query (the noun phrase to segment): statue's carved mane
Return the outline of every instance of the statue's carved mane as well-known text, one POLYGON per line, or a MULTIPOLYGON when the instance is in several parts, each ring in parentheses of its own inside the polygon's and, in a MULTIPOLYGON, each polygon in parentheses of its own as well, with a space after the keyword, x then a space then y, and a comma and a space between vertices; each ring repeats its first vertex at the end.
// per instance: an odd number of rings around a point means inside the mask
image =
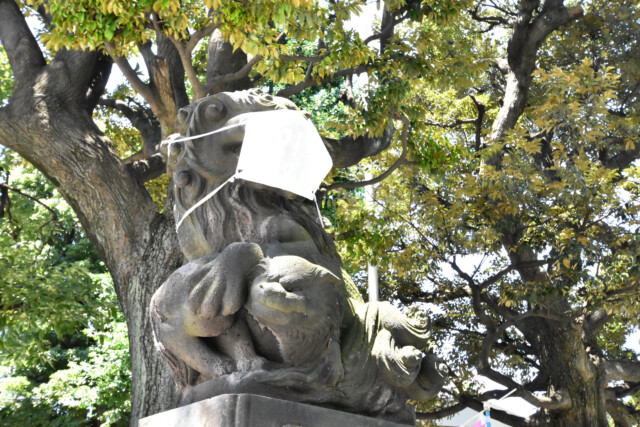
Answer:
MULTIPOLYGON (((181 227, 178 234, 184 250, 186 241, 204 240, 210 248, 197 251, 198 255, 219 252, 231 243, 240 242, 269 243, 265 240, 272 236, 260 235, 259 231, 264 229, 264 222, 275 216, 285 216, 301 226, 311 237, 321 253, 340 262, 333 240, 324 232, 312 201, 275 189, 257 188, 254 184, 239 180, 224 186, 211 200, 194 211, 181 227)), ((283 109, 298 110, 294 103, 284 98, 275 98, 258 90, 222 93, 199 100, 180 110, 176 125, 184 136, 200 135, 210 131, 227 120, 243 113, 283 109)), ((191 182, 197 187, 198 200, 221 185, 209 179, 208 167, 200 157, 210 141, 204 138, 188 141, 180 157, 170 158, 165 147, 163 152, 168 161, 169 172, 175 170, 178 164, 188 164, 196 176, 191 176, 191 182), (194 149, 199 143, 198 154, 194 149)), ((195 201, 186 205, 177 187, 175 216, 177 222, 195 201)), ((185 250, 190 259, 196 258, 188 255, 189 250, 185 250)))
POLYGON ((212 252, 219 252, 225 247, 232 243, 239 242, 252 242, 260 244, 267 244, 270 237, 258 232, 264 228, 264 222, 276 216, 285 216, 301 226, 310 236, 321 253, 333 257, 338 257, 333 240, 331 240, 320 225, 312 203, 305 200, 300 197, 290 198, 275 190, 254 188, 253 184, 238 180, 225 186, 214 197, 211 202, 203 205, 193 213, 193 222, 185 222, 185 226, 197 227, 199 231, 208 242, 218 242, 212 252))

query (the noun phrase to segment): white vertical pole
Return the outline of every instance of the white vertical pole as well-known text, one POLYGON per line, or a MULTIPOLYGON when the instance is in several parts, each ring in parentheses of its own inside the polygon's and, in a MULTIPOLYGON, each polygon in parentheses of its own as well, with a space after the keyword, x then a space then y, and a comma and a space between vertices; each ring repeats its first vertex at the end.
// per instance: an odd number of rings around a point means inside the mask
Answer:
MULTIPOLYGON (((373 265, 370 260, 368 263, 368 302, 377 302, 379 293, 378 286, 378 269, 377 265, 373 265)), ((369 205, 373 205, 374 195, 374 186, 365 186, 365 202, 369 205)), ((365 180, 369 180, 373 179, 373 175, 369 172, 365 172, 365 180)))

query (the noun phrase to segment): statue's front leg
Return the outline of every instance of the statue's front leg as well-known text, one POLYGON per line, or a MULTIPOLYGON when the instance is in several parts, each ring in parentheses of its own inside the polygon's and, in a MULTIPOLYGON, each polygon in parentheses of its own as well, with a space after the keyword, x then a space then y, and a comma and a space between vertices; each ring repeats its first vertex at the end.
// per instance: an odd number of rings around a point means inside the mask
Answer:
POLYGON ((198 372, 206 380, 230 373, 234 370, 234 363, 231 358, 214 351, 204 343, 204 341, 196 336, 192 336, 185 332, 184 327, 184 319, 180 316, 169 318, 157 319, 157 315, 152 314, 154 325, 155 338, 164 351, 168 351, 172 355, 184 363, 190 368, 198 372))
POLYGON ((182 309, 185 330, 190 336, 205 337, 216 337, 221 335, 231 328, 235 321, 235 314, 242 308, 247 298, 247 288, 251 273, 264 257, 259 245, 252 243, 234 243, 225 248, 218 256, 206 265, 207 273, 190 292, 182 309))
POLYGON ((155 338, 159 346, 169 359, 174 358, 201 374, 205 379, 217 377, 245 367, 247 359, 255 358, 249 334, 244 332, 241 325, 235 326, 237 312, 245 302, 247 291, 247 276, 262 259, 262 252, 258 245, 249 243, 238 243, 231 245, 218 255, 196 261, 181 268, 168 279, 155 294, 151 304, 155 338), (206 343, 204 338, 212 338, 216 340, 216 351, 206 343), (247 344, 241 345, 232 341, 240 335, 245 335, 242 339, 247 344))

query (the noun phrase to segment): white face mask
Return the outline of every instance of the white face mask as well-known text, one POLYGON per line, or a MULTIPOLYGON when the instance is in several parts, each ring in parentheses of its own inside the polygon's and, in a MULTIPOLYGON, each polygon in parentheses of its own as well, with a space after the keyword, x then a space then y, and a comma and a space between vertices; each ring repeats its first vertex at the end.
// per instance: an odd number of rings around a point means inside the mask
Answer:
POLYGON ((245 126, 244 138, 235 174, 214 190, 205 196, 187 211, 176 225, 176 229, 181 225, 185 218, 197 208, 216 194, 223 186, 237 178, 291 192, 311 200, 315 200, 315 194, 320 184, 332 168, 332 160, 320 136, 311 121, 305 118, 300 111, 290 110, 271 110, 262 112, 249 113, 245 123, 232 125, 203 134, 180 138, 172 139, 170 143, 196 139, 223 131, 236 126, 245 126))

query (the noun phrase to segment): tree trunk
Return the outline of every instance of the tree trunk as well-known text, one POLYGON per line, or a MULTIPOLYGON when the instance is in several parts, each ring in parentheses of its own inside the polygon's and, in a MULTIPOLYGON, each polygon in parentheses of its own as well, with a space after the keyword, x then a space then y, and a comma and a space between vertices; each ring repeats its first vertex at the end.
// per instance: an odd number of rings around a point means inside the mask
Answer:
POLYGON ((582 326, 575 323, 571 318, 567 318, 562 326, 556 321, 545 320, 538 323, 541 371, 548 377, 548 394, 552 395, 561 390, 566 390, 571 400, 571 407, 566 409, 546 411, 544 425, 563 426, 607 426, 605 390, 606 383, 604 370, 593 363, 584 347, 582 336, 582 326))
MULTIPOLYGON (((206 74, 206 79, 208 84, 218 77, 235 73, 247 64, 247 55, 239 49, 235 51, 230 43, 224 40, 220 31, 216 29, 211 36, 208 46, 208 56, 206 74)), ((248 76, 211 88, 211 93, 217 93, 227 91, 235 91, 248 89, 252 87, 252 83, 248 76)))
POLYGON ((155 219, 146 224, 143 240, 147 244, 139 246, 139 257, 135 261, 137 265, 135 273, 130 278, 123 278, 123 284, 118 287, 128 289, 122 306, 127 322, 130 347, 132 376, 132 402, 131 425, 136 425, 139 418, 174 408, 177 404, 179 398, 170 369, 156 350, 150 325, 149 302, 157 287, 178 267, 182 264, 182 255, 179 249, 172 221, 167 221, 162 215, 157 215, 155 219))
POLYGON ((129 171, 113 150, 109 141, 96 127, 90 115, 76 97, 80 96, 74 85, 79 79, 72 74, 91 69, 97 54, 86 52, 62 52, 48 65, 44 66, 29 84, 22 84, 15 89, 10 105, 0 110, 0 143, 16 151, 40 170, 53 182, 78 216, 88 236, 97 249, 113 277, 114 285, 128 325, 133 379, 131 425, 136 425, 139 418, 174 407, 177 402, 177 396, 170 372, 154 348, 148 313, 149 300, 154 291, 182 261, 170 214, 160 215, 145 188, 129 171))

